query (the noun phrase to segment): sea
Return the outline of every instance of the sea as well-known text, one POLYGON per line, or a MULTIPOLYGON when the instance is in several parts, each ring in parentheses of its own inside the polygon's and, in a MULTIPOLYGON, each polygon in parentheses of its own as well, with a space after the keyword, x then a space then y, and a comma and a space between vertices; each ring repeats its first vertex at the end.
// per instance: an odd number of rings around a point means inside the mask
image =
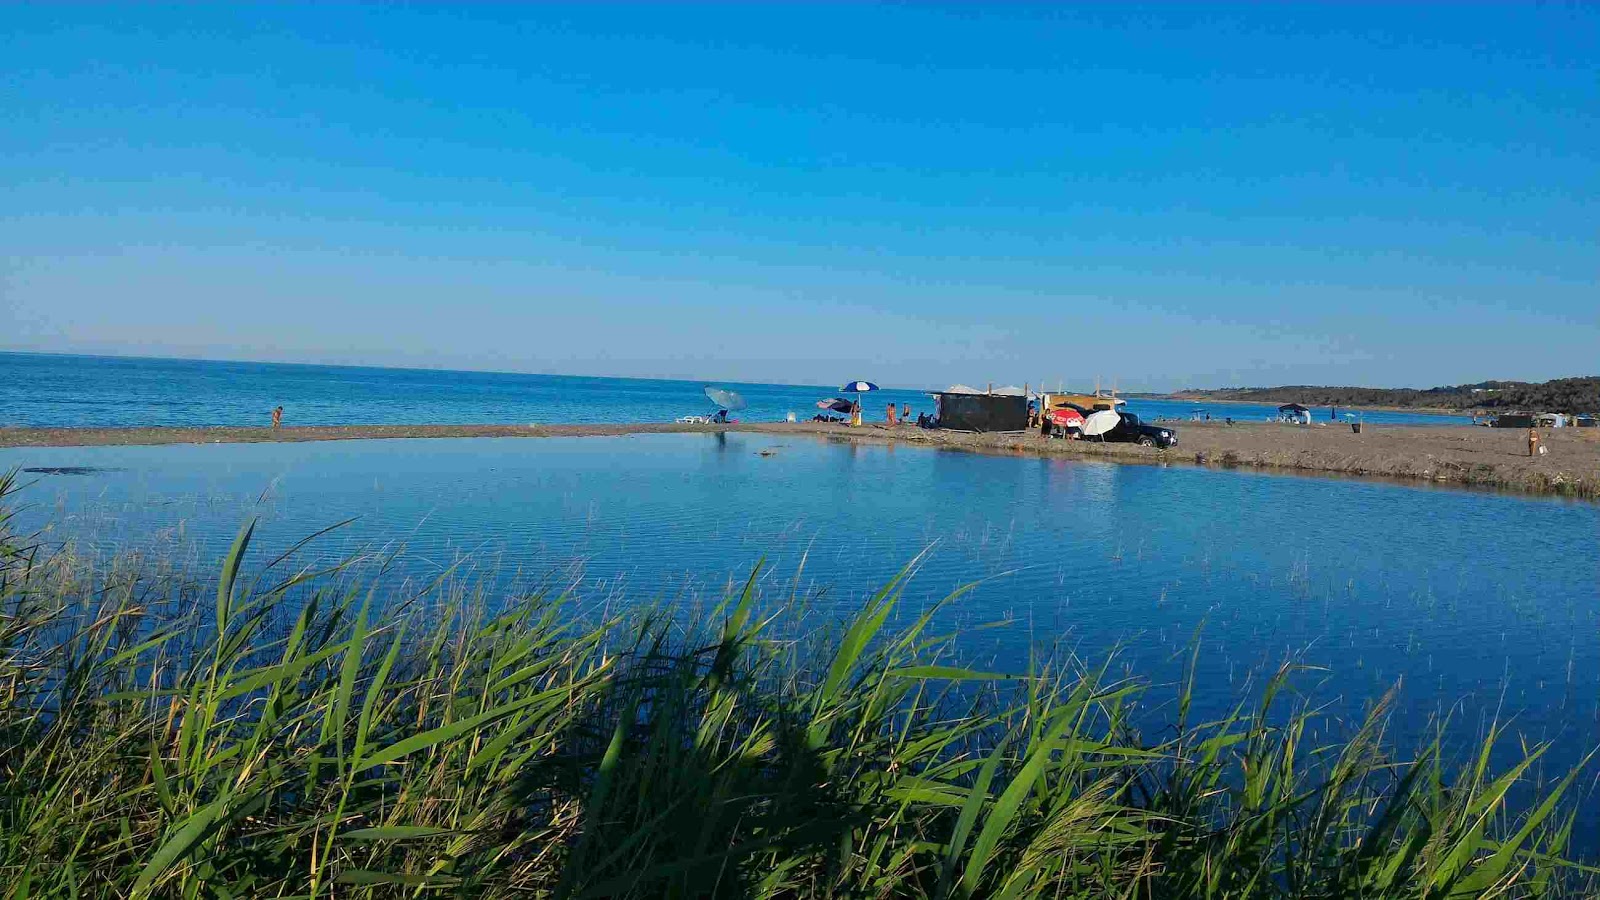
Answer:
MULTIPOLYGON (((584 424, 664 422, 683 416, 716 413, 703 388, 713 386, 737 391, 749 404, 734 417, 761 422, 783 421, 791 412, 802 421, 818 414, 817 402, 841 396, 840 386, 849 380, 872 380, 872 372, 844 372, 836 385, 790 385, 437 370, 18 353, 0 353, 0 427, 245 426, 269 424, 271 409, 283 405, 285 425, 584 424)), ((1201 404, 1135 397, 1127 408, 1147 419, 1179 421, 1204 416, 1256 422, 1277 416, 1276 406, 1232 403, 1201 404)), ((867 418, 882 420, 888 403, 931 414, 933 402, 928 392, 947 385, 890 386, 862 397, 867 418)), ((1360 414, 1374 424, 1470 424, 1470 418, 1391 411, 1365 411, 1360 414)), ((1335 411, 1321 408, 1318 418, 1331 419, 1335 411)))

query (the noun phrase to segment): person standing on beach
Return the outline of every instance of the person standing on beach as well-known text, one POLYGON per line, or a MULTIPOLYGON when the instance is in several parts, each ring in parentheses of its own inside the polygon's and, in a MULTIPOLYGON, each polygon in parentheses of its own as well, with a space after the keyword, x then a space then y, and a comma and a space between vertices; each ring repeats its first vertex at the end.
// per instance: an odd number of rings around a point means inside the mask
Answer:
POLYGON ((275 429, 281 427, 283 412, 283 406, 279 405, 271 412, 271 427, 275 429))
POLYGON ((1529 427, 1527 438, 1528 444, 1528 456, 1532 457, 1537 455, 1540 439, 1537 427, 1529 427))
POLYGON ((897 405, 891 402, 887 404, 886 421, 888 425, 893 426, 897 424, 897 405))

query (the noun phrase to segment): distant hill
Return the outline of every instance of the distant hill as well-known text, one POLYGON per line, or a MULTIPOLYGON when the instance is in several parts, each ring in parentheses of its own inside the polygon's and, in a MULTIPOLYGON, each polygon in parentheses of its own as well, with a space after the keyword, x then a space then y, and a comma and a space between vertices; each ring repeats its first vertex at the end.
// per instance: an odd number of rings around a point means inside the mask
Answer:
POLYGON ((1266 403, 1298 403, 1308 406, 1330 406, 1543 411, 1572 413, 1600 411, 1600 375, 1551 380, 1541 383, 1498 381, 1423 389, 1394 389, 1295 385, 1291 386, 1244 388, 1238 387, 1177 392, 1174 397, 1193 400, 1232 400, 1266 403))

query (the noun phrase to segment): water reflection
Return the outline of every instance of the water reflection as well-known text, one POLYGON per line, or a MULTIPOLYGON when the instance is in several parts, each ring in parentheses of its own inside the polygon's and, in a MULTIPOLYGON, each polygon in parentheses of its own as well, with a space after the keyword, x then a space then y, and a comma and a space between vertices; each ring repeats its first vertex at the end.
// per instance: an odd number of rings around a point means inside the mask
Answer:
POLYGON ((1203 634, 1196 715, 1224 712, 1254 671, 1292 655, 1328 669, 1320 696, 1333 716, 1357 716, 1371 699, 1401 681, 1397 741, 1425 736, 1428 717, 1448 708, 1469 731, 1490 714, 1515 715, 1522 734, 1561 741, 1552 766, 1600 739, 1600 554, 1592 553, 1600 523, 1597 505, 1371 483, 975 454, 748 434, 563 439, 452 440, 2 450, 0 467, 120 469, 83 476, 38 474, 20 523, 102 548, 133 544, 184 553, 198 563, 215 562, 244 518, 259 515, 262 555, 323 526, 356 515, 359 521, 315 546, 322 560, 379 548, 400 549, 403 571, 432 574, 468 555, 530 575, 571 572, 572 559, 584 561, 582 588, 600 596, 654 599, 716 590, 765 558, 774 596, 784 596, 803 557, 805 585, 829 586, 814 615, 845 616, 888 574, 932 544, 906 600, 914 612, 962 583, 988 579, 945 615, 950 628, 1008 619, 1010 626, 969 633, 964 650, 987 665, 1022 670, 1040 646, 1067 646, 1092 660, 1119 646, 1121 665, 1159 682, 1176 682, 1193 635, 1203 634))

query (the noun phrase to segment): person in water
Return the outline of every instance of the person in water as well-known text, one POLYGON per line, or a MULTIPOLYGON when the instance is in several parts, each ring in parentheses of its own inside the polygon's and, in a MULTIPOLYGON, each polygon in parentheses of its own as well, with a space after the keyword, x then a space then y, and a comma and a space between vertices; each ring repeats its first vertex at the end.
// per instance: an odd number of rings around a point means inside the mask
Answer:
POLYGON ((271 427, 275 429, 281 427, 283 414, 283 406, 279 405, 271 412, 271 427))

